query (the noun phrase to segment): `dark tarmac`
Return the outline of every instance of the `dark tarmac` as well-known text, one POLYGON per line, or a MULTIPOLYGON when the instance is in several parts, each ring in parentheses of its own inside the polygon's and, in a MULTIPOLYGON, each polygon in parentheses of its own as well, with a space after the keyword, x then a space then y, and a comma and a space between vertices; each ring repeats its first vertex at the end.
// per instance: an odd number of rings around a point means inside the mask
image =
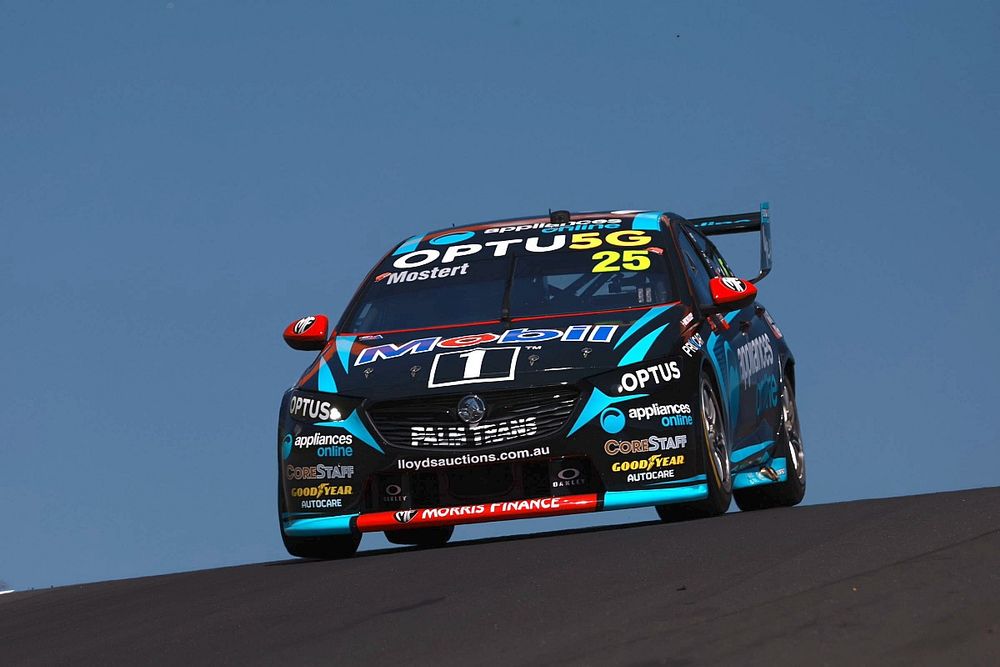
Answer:
POLYGON ((976 490, 745 513, 673 525, 643 523, 457 543, 435 550, 397 549, 363 553, 347 561, 286 561, 0 595, 0 664, 250 664, 509 665, 532 664, 636 665, 745 664, 915 664, 1000 665, 1000 487, 976 490))

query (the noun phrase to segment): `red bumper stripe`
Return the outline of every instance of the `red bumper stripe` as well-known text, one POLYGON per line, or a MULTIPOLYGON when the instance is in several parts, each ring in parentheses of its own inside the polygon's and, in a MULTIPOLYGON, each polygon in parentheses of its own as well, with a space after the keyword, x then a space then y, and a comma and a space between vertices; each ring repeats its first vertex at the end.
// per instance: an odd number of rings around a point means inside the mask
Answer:
POLYGON ((357 516, 356 527, 363 532, 368 532, 410 528, 452 525, 596 511, 598 504, 598 494, 568 496, 499 502, 453 507, 377 512, 357 516))

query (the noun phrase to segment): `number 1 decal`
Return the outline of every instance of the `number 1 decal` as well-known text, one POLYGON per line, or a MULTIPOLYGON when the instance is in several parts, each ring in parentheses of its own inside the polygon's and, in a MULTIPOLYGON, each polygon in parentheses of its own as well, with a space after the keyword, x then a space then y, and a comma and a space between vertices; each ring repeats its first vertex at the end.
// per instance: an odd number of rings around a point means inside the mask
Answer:
POLYGON ((477 383, 509 381, 514 379, 516 363, 521 347, 492 347, 461 351, 440 353, 435 356, 431 366, 428 383, 429 388, 477 383))
POLYGON ((486 349, 476 349, 468 352, 461 353, 458 357, 466 359, 465 369, 463 375, 463 379, 470 379, 474 380, 479 378, 482 374, 482 369, 483 361, 486 355, 486 349))

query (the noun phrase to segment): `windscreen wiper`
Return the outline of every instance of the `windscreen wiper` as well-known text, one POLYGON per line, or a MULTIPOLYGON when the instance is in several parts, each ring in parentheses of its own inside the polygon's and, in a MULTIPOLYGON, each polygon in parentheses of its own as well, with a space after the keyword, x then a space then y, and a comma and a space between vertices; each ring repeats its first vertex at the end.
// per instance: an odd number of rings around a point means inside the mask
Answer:
POLYGON ((517 256, 513 256, 509 265, 505 283, 504 293, 501 311, 500 321, 503 323, 508 323, 511 321, 510 314, 510 298, 517 259, 517 256))

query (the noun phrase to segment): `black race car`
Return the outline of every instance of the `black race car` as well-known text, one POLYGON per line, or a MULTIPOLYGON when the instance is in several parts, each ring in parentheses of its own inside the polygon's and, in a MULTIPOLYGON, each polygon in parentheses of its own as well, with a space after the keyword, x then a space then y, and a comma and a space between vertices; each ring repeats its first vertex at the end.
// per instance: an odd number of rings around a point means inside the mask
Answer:
POLYGON ((290 324, 283 337, 292 348, 321 352, 281 402, 278 430, 280 535, 292 556, 327 558, 353 554, 363 532, 383 531, 393 543, 430 546, 447 542, 456 524, 650 506, 667 522, 727 512, 733 497, 743 510, 798 504, 805 491, 805 464, 794 394, 794 358, 772 317, 756 300, 756 283, 770 271, 771 255, 767 204, 759 212, 687 220, 673 213, 628 211, 573 214, 560 210, 543 217, 497 221, 413 236, 392 249, 368 274, 332 333, 324 315, 306 317, 290 324), (743 232, 760 232, 761 273, 749 282, 734 275, 709 236, 743 232))

